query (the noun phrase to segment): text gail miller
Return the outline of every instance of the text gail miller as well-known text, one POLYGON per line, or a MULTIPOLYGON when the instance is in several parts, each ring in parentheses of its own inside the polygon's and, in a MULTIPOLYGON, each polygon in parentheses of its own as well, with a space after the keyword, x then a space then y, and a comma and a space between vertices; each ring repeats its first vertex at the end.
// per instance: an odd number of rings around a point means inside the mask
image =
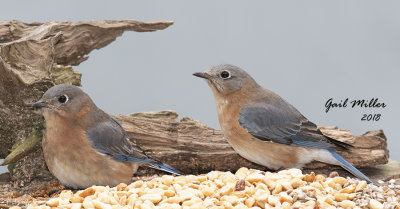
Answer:
MULTIPOLYGON (((340 100, 340 102, 335 102, 332 97, 331 99, 330 97, 325 104, 325 112, 328 113, 330 109, 337 108, 345 108, 347 107, 354 108, 358 107, 363 108, 385 108, 387 105, 385 103, 377 101, 380 99, 376 98, 373 98, 369 100, 364 99, 352 100, 350 101, 348 97, 344 100, 340 100)), ((360 119, 363 121, 376 121, 380 120, 381 116, 381 114, 363 114, 363 117, 360 119)))

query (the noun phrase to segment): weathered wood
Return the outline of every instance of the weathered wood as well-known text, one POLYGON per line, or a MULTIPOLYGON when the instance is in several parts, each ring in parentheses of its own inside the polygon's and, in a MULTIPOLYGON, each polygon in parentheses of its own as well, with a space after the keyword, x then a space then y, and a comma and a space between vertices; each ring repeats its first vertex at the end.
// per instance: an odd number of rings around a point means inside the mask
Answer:
POLYGON ((42 131, 44 127, 45 126, 41 126, 36 129, 32 130, 32 131, 27 137, 27 138, 19 143, 14 144, 13 148, 11 149, 13 150, 4 160, 2 164, 6 165, 17 162, 20 159, 31 152, 35 151, 38 147, 39 146, 41 146, 42 135, 42 131))
MULTIPOLYGON (((177 120, 177 114, 164 111, 164 114, 173 117, 164 117, 160 112, 154 113, 142 113, 125 116, 121 115, 114 116, 133 139, 150 155, 180 169, 183 173, 202 173, 214 170, 226 170, 235 171, 241 167, 246 167, 262 169, 266 169, 242 158, 233 150, 224 137, 222 131, 210 128, 198 121, 185 118, 180 121, 177 120)), ((333 138, 354 145, 347 151, 338 151, 342 156, 355 166, 362 167, 384 164, 388 162, 388 151, 386 147, 386 138, 382 130, 368 132, 359 136, 351 134, 349 130, 338 129, 337 127, 330 127, 320 126, 321 131, 325 134, 333 138)), ((328 166, 322 163, 311 163, 306 166, 306 168, 318 169, 328 166)))

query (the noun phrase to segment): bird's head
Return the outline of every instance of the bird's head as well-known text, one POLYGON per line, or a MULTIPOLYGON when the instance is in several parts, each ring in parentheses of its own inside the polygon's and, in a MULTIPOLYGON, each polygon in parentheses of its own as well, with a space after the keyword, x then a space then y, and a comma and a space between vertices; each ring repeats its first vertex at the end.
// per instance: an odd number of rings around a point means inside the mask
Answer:
POLYGON ((31 105, 36 109, 40 109, 42 113, 45 117, 49 114, 58 114, 59 116, 68 117, 75 116, 85 111, 90 111, 87 109, 91 107, 92 102, 89 96, 78 87, 76 86, 65 84, 61 84, 52 87, 46 91, 40 100, 31 105))
POLYGON ((214 94, 219 95, 225 96, 239 91, 253 88, 259 86, 252 77, 247 73, 243 70, 236 66, 227 64, 218 65, 211 68, 211 69, 204 72, 197 72, 192 75, 206 79, 214 94))

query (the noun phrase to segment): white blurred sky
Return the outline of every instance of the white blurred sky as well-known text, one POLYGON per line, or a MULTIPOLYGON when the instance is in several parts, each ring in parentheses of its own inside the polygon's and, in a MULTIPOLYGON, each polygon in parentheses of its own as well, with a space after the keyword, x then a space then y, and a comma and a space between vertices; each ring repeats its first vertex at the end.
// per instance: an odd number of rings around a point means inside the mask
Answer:
POLYGON ((400 101, 399 93, 400 87, 400 1, 343 1, 296 1, 235 1, 231 0, 215 1, 208 0, 202 1, 84 1, 72 0, 63 2, 50 0, 26 1, 2 1, 0 19, 5 20, 15 19, 27 22, 44 22, 52 20, 69 21, 77 21, 97 19, 132 19, 144 21, 173 20, 175 24, 165 30, 152 33, 127 32, 107 47, 92 52, 89 59, 74 69, 83 72, 83 88, 94 100, 99 107, 111 114, 126 114, 134 112, 164 110, 176 110, 181 117, 186 116, 199 120, 212 127, 219 129, 215 105, 212 94, 205 82, 192 76, 192 72, 203 71, 216 64, 227 63, 238 65, 247 71, 263 86, 279 94, 291 103, 313 122, 322 125, 336 125, 359 135, 370 130, 383 129, 388 139, 391 158, 400 161, 400 135, 399 131, 400 101), (335 109, 326 114, 324 104, 330 98, 337 100, 346 99, 366 99, 377 98, 388 105, 385 109, 335 109), (360 121, 363 113, 382 113, 380 121, 375 122, 360 121))

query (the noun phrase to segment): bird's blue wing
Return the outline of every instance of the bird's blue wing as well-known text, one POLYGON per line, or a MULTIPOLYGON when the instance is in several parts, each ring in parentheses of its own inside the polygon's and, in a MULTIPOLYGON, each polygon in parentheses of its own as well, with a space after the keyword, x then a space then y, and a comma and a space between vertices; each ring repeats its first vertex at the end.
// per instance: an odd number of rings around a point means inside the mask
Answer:
POLYGON ((148 163, 155 160, 148 158, 146 154, 136 145, 130 142, 129 137, 125 131, 117 121, 112 118, 107 119, 102 122, 96 124, 88 129, 86 132, 87 137, 93 147, 101 153, 112 156, 115 159, 122 162, 126 161, 142 163, 148 163))
POLYGON ((282 144, 318 148, 335 148, 342 143, 325 136, 322 134, 315 124, 309 121, 296 109, 288 103, 280 99, 279 101, 274 103, 262 102, 245 105, 241 108, 238 120, 240 125, 252 135, 260 140, 269 141, 282 144))
POLYGON ((143 164, 149 167, 168 172, 172 174, 180 175, 180 172, 172 167, 157 160, 149 158, 141 148, 133 142, 131 142, 128 135, 119 123, 115 119, 108 117, 102 122, 98 123, 91 127, 86 131, 86 135, 92 146, 94 148, 101 153, 111 156, 116 160, 123 162, 134 162, 143 164))

